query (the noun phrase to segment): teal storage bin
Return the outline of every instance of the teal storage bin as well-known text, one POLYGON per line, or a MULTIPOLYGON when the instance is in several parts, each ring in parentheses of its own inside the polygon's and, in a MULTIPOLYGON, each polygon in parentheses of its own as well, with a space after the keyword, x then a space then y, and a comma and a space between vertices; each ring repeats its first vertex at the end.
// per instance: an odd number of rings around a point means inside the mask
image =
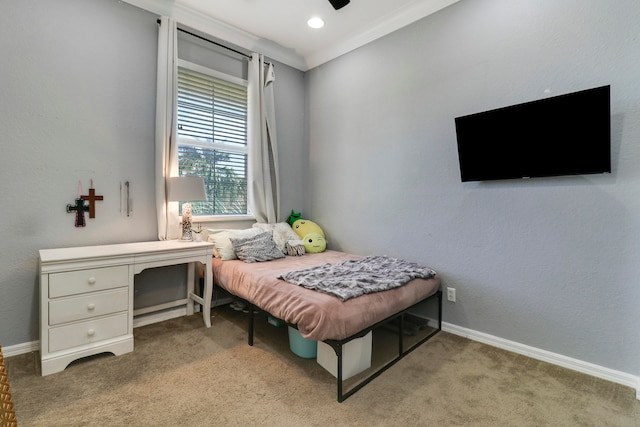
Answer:
POLYGON ((317 355, 317 341, 303 338, 298 330, 290 326, 288 327, 290 350, 295 354, 303 358, 315 358, 317 355))

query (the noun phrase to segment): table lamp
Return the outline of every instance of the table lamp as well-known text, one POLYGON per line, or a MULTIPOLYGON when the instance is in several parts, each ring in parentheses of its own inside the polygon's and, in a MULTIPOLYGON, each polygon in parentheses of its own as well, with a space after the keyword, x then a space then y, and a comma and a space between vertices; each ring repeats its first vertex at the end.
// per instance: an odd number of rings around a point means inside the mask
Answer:
POLYGON ((173 201, 184 202, 182 206, 182 232, 181 241, 192 241, 192 207, 190 202, 199 201, 207 201, 206 194, 203 178, 198 176, 181 176, 167 178, 167 201, 173 201))

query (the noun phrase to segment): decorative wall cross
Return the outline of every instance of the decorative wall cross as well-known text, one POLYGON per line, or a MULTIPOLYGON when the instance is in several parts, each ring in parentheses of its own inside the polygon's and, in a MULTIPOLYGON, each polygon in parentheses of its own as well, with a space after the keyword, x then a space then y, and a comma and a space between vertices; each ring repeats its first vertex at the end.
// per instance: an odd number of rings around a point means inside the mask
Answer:
POLYGON ((95 189, 90 187, 89 191, 89 195, 82 195, 81 198, 82 198, 89 201, 89 218, 95 218, 95 201, 98 200, 100 201, 103 200, 103 196, 96 196, 95 193, 95 189))
POLYGON ((95 202, 96 200, 100 201, 104 199, 102 195, 96 195, 93 186, 93 180, 91 179, 91 183, 88 195, 81 195, 82 191, 82 185, 80 180, 78 184, 77 198, 75 200, 75 205, 67 204, 66 209, 67 213, 76 212, 75 227, 82 227, 86 226, 86 223, 84 215, 85 212, 89 212, 89 218, 95 218, 95 202))
POLYGON ((67 213, 76 212, 75 219, 75 227, 82 227, 86 226, 84 215, 85 211, 89 210, 89 205, 85 205, 85 201, 81 196, 75 200, 75 205, 67 204, 66 209, 67 213))

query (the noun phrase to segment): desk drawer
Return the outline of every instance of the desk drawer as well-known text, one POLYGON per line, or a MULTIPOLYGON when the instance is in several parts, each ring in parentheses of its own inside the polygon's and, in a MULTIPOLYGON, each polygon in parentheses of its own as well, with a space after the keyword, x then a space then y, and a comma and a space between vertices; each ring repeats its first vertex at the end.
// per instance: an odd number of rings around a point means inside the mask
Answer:
POLYGON ((129 276, 129 267, 125 265, 121 266, 108 267, 73 271, 58 273, 53 273, 49 275, 49 298, 53 298, 115 288, 124 287, 128 286, 129 276))
POLYGON ((68 322, 86 319, 128 310, 128 287, 116 290, 101 292, 95 292, 74 297, 56 299, 49 302, 49 325, 56 325, 68 322))
POLYGON ((128 315, 126 312, 120 314, 58 327, 49 328, 49 352, 54 352, 70 348, 98 342, 127 334, 128 326, 128 315))

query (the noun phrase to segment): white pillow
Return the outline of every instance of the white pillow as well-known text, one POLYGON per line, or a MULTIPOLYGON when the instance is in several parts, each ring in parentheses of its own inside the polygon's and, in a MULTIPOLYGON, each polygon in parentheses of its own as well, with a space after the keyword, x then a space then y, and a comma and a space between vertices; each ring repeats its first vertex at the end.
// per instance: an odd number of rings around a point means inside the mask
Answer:
POLYGON ((277 248, 285 254, 286 254, 286 245, 287 241, 292 240, 299 240, 300 238, 291 227, 288 223, 284 222, 269 224, 265 223, 254 223, 252 227, 265 231, 273 231, 273 239, 275 243, 277 248))
POLYGON ((208 229, 209 235, 208 240, 214 244, 214 256, 223 260, 233 260, 237 258, 232 244, 230 238, 246 238, 255 236, 264 232, 258 228, 251 228, 249 229, 208 229))

